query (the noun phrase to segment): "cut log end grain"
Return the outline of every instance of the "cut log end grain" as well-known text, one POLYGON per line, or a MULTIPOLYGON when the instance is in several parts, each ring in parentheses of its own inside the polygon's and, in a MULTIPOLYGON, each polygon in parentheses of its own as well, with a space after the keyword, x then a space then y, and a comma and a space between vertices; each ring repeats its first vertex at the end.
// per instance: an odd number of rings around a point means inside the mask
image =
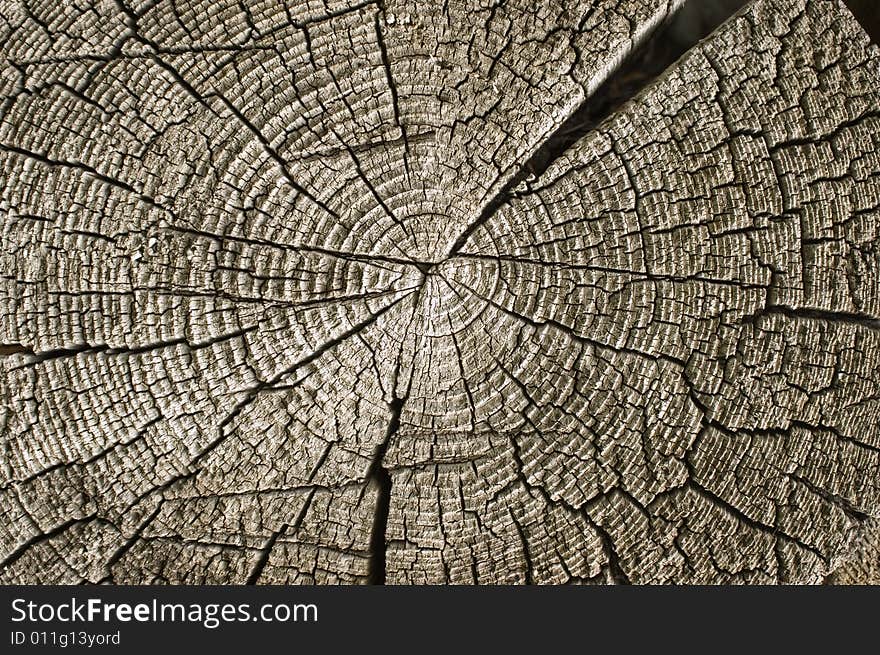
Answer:
POLYGON ((546 148, 683 2, 667 0, 518 0, 507 2, 109 2, 86 6, 48 1, 0 2, 0 395, 0 579, 7 583, 708 583, 855 582, 875 579, 880 499, 880 51, 838 0, 754 0, 624 103, 559 148, 546 148))

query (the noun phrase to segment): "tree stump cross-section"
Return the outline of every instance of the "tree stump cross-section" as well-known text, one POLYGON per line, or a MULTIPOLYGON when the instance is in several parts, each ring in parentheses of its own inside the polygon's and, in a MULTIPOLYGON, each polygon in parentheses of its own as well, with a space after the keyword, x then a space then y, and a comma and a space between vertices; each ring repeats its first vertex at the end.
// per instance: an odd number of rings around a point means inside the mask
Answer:
POLYGON ((629 97, 572 134, 572 121, 594 106, 634 55, 696 0, 514 0, 487 2, 408 0, 234 0, 50 2, 0 0, 0 398, 0 579, 7 583, 752 583, 876 580, 880 466, 880 51, 839 0, 752 0, 629 97))

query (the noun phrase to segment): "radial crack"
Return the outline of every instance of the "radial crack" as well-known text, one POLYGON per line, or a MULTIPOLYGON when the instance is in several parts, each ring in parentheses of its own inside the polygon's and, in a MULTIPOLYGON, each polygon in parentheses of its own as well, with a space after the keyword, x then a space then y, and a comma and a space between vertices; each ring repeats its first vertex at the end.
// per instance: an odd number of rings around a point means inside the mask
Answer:
POLYGON ((652 27, 645 36, 644 40, 631 51, 619 65, 609 70, 603 82, 554 131, 549 134, 519 169, 484 206, 479 215, 460 235, 450 248, 450 256, 458 254, 475 231, 488 220, 515 195, 515 189, 529 179, 539 178, 545 170, 576 142, 669 70, 681 56, 692 48, 751 0, 726 0, 720 3, 709 3, 704 0, 689 0, 672 14, 663 25, 652 27), (696 31, 688 24, 700 25, 696 31))
POLYGON ((368 571, 368 585, 385 585, 387 575, 387 528, 390 509, 392 486, 391 475, 384 465, 383 460, 390 443, 400 428, 401 415, 406 398, 394 396, 389 404, 390 417, 387 431, 383 440, 377 447, 366 476, 370 487, 376 488, 376 502, 370 539, 370 557, 368 571))

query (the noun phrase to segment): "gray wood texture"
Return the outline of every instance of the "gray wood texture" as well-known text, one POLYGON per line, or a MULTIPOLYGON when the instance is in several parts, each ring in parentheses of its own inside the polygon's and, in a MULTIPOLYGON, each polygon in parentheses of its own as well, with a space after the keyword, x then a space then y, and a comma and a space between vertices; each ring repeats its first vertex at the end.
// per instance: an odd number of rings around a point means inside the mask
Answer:
POLYGON ((838 0, 755 0, 635 97, 563 152, 537 177, 524 176, 523 165, 680 3, 663 0, 510 0, 506 2, 212 0, 74 3, 1 1, 0 6, 0 517, 0 578, 3 582, 228 583, 678 583, 877 582, 880 483, 880 51, 838 0))

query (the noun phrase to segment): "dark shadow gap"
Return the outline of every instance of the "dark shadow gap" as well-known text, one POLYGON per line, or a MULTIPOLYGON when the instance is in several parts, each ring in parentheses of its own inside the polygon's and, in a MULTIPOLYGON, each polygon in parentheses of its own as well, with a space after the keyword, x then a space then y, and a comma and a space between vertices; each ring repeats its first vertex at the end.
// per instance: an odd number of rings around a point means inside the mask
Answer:
POLYGON ((401 415, 406 398, 395 397, 390 404, 391 417, 386 437, 379 446, 374 457, 366 477, 369 482, 376 487, 377 496, 372 529, 370 539, 370 556, 367 582, 371 585, 382 585, 386 584, 387 526, 391 500, 392 480, 390 474, 384 467, 382 462, 391 440, 399 430, 401 415))
POLYGON ((16 354, 25 354, 34 355, 34 351, 31 349, 19 343, 4 343, 0 345, 0 356, 6 356, 16 354))
POLYGON ((844 0, 844 4, 848 7, 863 28, 869 35, 874 44, 880 44, 880 2, 877 0, 844 0))

